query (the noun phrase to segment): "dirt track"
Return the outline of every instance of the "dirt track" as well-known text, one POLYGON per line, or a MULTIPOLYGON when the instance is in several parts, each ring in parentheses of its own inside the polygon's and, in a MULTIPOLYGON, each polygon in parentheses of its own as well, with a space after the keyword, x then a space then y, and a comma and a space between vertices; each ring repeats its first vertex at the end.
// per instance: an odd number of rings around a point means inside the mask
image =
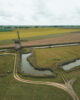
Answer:
MULTIPOLYGON (((47 39, 38 40, 27 42, 22 42, 21 45, 24 46, 28 46, 41 45, 53 44, 57 44, 68 43, 76 42, 80 42, 80 33, 74 33, 76 34, 71 34, 63 36, 56 37, 47 39)), ((1 45, 0 48, 1 48, 4 47, 2 48, 7 47, 14 47, 14 44, 10 44, 8 45, 1 45)))
POLYGON ((13 75, 16 80, 24 83, 31 84, 35 84, 36 85, 37 84, 42 85, 46 85, 56 87, 61 89, 65 91, 72 96, 73 100, 79 100, 79 98, 73 89, 71 85, 72 84, 66 83, 67 84, 53 82, 48 82, 50 81, 45 82, 41 81, 37 81, 27 80, 22 78, 18 76, 17 71, 16 64, 17 54, 11 53, 3 53, 3 55, 7 55, 8 54, 16 56, 15 57, 14 64, 13 75))

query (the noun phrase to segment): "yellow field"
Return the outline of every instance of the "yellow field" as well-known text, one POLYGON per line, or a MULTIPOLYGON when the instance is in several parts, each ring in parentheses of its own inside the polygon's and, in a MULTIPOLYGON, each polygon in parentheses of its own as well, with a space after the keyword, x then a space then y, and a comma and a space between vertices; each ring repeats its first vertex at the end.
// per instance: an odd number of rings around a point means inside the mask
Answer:
POLYGON ((27 29, 18 29, 10 32, 0 32, 0 40, 7 40, 16 39, 17 37, 17 33, 16 35, 17 30, 20 32, 20 37, 23 38, 34 37, 38 36, 42 36, 51 34, 55 34, 62 33, 71 32, 80 31, 80 29, 67 29, 53 28, 29 28, 27 29))

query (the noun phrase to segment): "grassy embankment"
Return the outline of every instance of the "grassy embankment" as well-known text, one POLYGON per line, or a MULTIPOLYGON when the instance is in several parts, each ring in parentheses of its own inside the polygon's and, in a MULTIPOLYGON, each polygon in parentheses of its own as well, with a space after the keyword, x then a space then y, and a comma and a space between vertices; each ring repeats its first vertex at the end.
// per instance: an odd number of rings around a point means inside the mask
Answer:
POLYGON ((80 69, 78 65, 78 69, 73 70, 75 71, 68 72, 64 72, 62 69, 62 71, 60 70, 60 66, 56 66, 60 63, 64 63, 65 62, 72 61, 74 59, 80 58, 80 46, 71 46, 69 47, 60 47, 54 48, 40 49, 34 49, 33 52, 32 56, 29 57, 30 62, 36 67, 43 68, 48 68, 46 67, 53 69, 51 70, 55 70, 58 74, 58 76, 54 79, 52 80, 60 82, 62 80, 60 76, 61 76, 61 74, 62 72, 65 76, 65 79, 71 80, 69 79, 75 78, 76 80, 76 81, 73 86, 79 97, 80 97, 80 86, 79 88, 80 80, 80 69))
MULTIPOLYGON (((52 99, 56 100, 54 99, 59 100, 65 100, 63 99, 68 100, 72 100, 72 99, 67 93, 62 90, 59 89, 55 87, 40 85, 34 85, 23 83, 16 81, 13 77, 13 73, 8 74, 6 77, 0 77, 0 100, 27 100, 25 99, 30 100, 52 100, 52 99)), ((11 70, 13 70, 14 57, 9 55, 4 55, 6 56, 1 56, 0 59, 0 73, 1 73, 5 74, 3 73, 8 71, 9 70, 13 71, 11 70)))
POLYGON ((17 33, 16 35, 17 30, 21 33, 20 34, 21 40, 25 41, 29 41, 42 39, 56 37, 56 36, 60 36, 64 35, 71 34, 71 32, 75 32, 80 31, 80 29, 71 29, 57 28, 28 28, 26 29, 15 29, 11 31, 7 31, 3 32, 5 31, 0 32, 0 46, 2 44, 6 44, 13 43, 13 40, 16 39, 17 39, 17 33))
POLYGON ((30 61, 33 61, 32 64, 37 67, 37 65, 39 69, 39 67, 42 68, 51 68, 53 70, 59 69, 61 67, 57 66, 62 63, 71 61, 75 59, 80 58, 80 46, 70 46, 66 47, 59 47, 53 48, 39 49, 34 49, 32 53, 32 56, 28 58, 30 58, 30 61))

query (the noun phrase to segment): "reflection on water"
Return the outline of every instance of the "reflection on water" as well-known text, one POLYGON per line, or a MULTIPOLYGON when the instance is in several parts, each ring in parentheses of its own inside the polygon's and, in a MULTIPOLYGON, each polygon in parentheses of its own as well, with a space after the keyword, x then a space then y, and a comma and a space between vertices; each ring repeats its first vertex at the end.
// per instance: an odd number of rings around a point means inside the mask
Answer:
POLYGON ((1 53, 3 51, 7 51, 9 49, 0 49, 1 53))
POLYGON ((28 54, 22 54, 21 61, 21 70, 26 73, 31 74, 44 75, 52 75, 53 73, 49 70, 43 70, 43 71, 35 69, 28 61, 27 58, 32 54, 30 53, 28 54))
POLYGON ((36 46, 38 47, 34 46, 36 47, 30 47, 33 48, 49 48, 58 47, 71 46, 80 45, 80 43, 73 43, 69 44, 59 44, 47 46, 38 46, 40 47, 36 46))
MULTIPOLYGON (((28 54, 22 54, 21 63, 21 70, 25 72, 25 73, 38 74, 42 74, 40 75, 44 74, 48 75, 52 75, 52 72, 49 70, 45 70, 43 71, 37 70, 33 67, 32 66, 27 60, 27 58, 32 54, 30 53, 28 54)), ((80 60, 76 60, 75 62, 62 66, 63 70, 66 70, 64 71, 69 70, 80 65, 80 60)), ((30 47, 33 48, 49 48, 58 47, 69 46, 80 45, 80 43, 73 43, 69 44, 63 44, 59 45, 61 44, 57 45, 46 46, 36 47, 30 47)), ((6 51, 9 49, 0 49, 0 51, 6 51)))
POLYGON ((80 64, 80 59, 78 60, 77 60, 69 64, 67 64, 62 67, 63 69, 63 70, 67 71, 71 69, 79 66, 80 64))

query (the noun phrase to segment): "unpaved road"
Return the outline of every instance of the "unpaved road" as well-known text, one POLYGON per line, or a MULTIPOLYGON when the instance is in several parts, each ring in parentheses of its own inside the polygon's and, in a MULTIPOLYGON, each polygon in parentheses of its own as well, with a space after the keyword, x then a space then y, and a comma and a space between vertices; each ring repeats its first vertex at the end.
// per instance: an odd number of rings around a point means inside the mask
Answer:
POLYGON ((13 55, 15 56, 14 65, 13 75, 16 80, 21 82, 30 84, 34 84, 37 85, 35 84, 44 85, 54 86, 61 89, 62 89, 72 96, 73 100, 79 100, 78 96, 77 95, 70 84, 69 83, 63 84, 54 82, 50 82, 36 81, 28 80, 22 79, 22 78, 18 76, 17 71, 16 64, 17 54, 11 53, 4 53, 4 55, 8 54, 13 55))
MULTIPOLYGON (((70 34, 63 36, 62 36, 51 38, 38 40, 26 42, 22 42, 21 45, 24 46, 30 46, 39 45, 43 45, 56 44, 68 43, 79 42, 80 42, 80 33, 76 33, 74 34, 70 34)), ((10 44, 6 45, 0 45, 0 48, 3 48, 14 47, 14 44, 10 44)))

